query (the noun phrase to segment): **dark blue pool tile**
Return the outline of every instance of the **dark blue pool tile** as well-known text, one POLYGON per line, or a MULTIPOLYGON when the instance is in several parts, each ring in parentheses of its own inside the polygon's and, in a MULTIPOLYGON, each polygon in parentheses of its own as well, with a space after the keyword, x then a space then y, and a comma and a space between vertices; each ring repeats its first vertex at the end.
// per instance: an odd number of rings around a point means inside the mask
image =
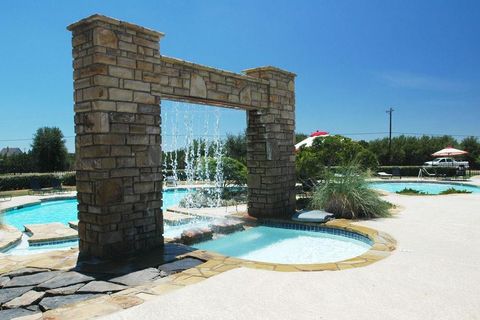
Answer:
POLYGON ((290 229, 302 231, 321 232, 327 233, 332 235, 348 237, 348 238, 353 239, 372 245, 373 241, 367 237, 357 233, 336 228, 332 228, 323 226, 319 226, 302 224, 284 222, 280 222, 267 220, 263 220, 259 223, 265 226, 279 228, 290 229))

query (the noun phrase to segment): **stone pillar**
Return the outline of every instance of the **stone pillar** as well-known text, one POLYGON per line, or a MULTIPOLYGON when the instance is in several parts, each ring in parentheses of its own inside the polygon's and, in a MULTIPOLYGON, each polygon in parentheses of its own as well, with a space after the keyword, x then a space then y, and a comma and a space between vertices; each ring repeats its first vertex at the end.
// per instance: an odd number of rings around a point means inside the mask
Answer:
POLYGON ((160 64, 159 41, 163 34, 138 26, 99 15, 95 15, 68 26, 73 35, 73 51, 76 148, 76 168, 80 247, 81 257, 95 256, 103 258, 122 257, 144 250, 163 245, 162 188, 160 118, 160 64))
POLYGON ((262 218, 273 217, 288 218, 294 213, 296 200, 295 196, 295 151, 294 147, 295 131, 295 103, 294 84, 295 74, 273 67, 262 67, 243 71, 249 76, 268 80, 270 84, 269 90, 269 109, 248 111, 247 148, 248 183, 248 211, 251 216, 262 218))

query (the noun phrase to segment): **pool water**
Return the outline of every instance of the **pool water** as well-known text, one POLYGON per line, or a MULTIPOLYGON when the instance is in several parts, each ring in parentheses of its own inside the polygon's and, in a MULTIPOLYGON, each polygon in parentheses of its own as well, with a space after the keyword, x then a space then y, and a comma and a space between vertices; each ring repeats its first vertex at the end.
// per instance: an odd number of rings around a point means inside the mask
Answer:
POLYGON ((233 257, 262 262, 290 264, 305 264, 334 262, 343 260, 358 256, 368 251, 371 247, 369 243, 339 235, 334 235, 329 233, 317 231, 305 231, 274 227, 260 226, 243 231, 231 234, 217 239, 204 242, 194 245, 195 248, 219 253, 223 255, 233 257))
POLYGON ((4 214, 4 222, 7 224, 15 227, 21 231, 24 231, 24 225, 31 224, 42 224, 56 222, 60 222, 67 225, 69 221, 74 221, 78 220, 77 215, 77 199, 69 199, 67 200, 61 200, 44 202, 40 204, 29 206, 19 209, 8 211, 4 214))
POLYGON ((423 192, 431 195, 439 194, 447 189, 452 188, 459 190, 464 190, 469 191, 473 193, 480 193, 480 187, 462 184, 433 183, 413 182, 376 182, 369 184, 372 188, 394 193, 402 190, 408 188, 423 192))
MULTIPOLYGON (((68 225, 68 222, 78 220, 77 215, 77 199, 69 199, 67 200, 59 200, 44 202, 37 205, 28 206, 23 208, 7 211, 3 217, 5 223, 13 226, 24 232, 24 225, 29 224, 42 224, 54 222, 59 222, 68 225)), ((61 249, 68 249, 72 247, 78 247, 78 240, 69 241, 30 246, 28 242, 28 236, 24 234, 20 242, 15 246, 5 252, 9 254, 22 255, 61 249)), ((211 221, 207 219, 200 219, 187 224, 172 226, 164 225, 164 236, 171 238, 179 236, 186 228, 200 227, 207 226, 211 221)), ((185 189, 172 189, 163 191, 163 208, 165 209, 178 204, 191 190, 185 189)))
MULTIPOLYGON (((4 222, 15 227, 21 231, 24 231, 24 225, 29 224, 42 224, 55 222, 59 222, 68 225, 68 222, 78 220, 77 215, 77 199, 69 199, 67 200, 60 200, 44 202, 40 204, 26 207, 19 209, 7 211, 4 216, 4 222)), ((163 193, 163 208, 165 209, 177 204, 191 191, 187 189, 176 189, 172 190, 165 190, 163 193)))

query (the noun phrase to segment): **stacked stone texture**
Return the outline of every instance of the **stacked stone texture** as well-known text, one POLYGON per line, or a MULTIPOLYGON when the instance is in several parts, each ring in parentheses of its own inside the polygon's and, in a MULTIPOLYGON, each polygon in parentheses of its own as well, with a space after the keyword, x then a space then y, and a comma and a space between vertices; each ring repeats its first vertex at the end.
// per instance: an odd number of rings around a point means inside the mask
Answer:
POLYGON ((68 27, 73 33, 73 41, 75 105, 76 158, 80 248, 82 255, 107 257, 122 256, 163 244, 162 190, 160 124, 160 97, 154 87, 160 79, 159 71, 160 65, 159 41, 162 34, 102 16, 93 16, 68 27))
POLYGON ((295 209, 295 155, 294 151, 295 109, 295 99, 294 82, 295 74, 272 67, 263 67, 244 71, 249 76, 269 80, 269 107, 265 109, 253 110, 248 112, 247 144, 248 187, 248 214, 255 217, 277 217, 290 218, 295 209))
POLYGON ((262 79, 249 77, 230 72, 212 68, 174 58, 162 56, 161 67, 160 71, 161 75, 161 82, 157 89, 164 99, 170 99, 191 102, 201 103, 226 107, 238 107, 244 109, 259 109, 268 108, 269 104, 268 95, 268 88, 269 82, 262 79))
POLYGON ((295 208, 295 194, 294 135, 295 119, 294 74, 272 67, 265 67, 247 70, 245 76, 176 59, 160 56, 159 47, 161 33, 99 15, 95 15, 68 26, 72 33, 75 100, 76 158, 79 221, 80 253, 85 256, 113 257, 126 255, 163 244, 162 192, 160 118, 160 98, 244 109, 248 111, 248 161, 249 214, 256 217, 290 217, 295 208))

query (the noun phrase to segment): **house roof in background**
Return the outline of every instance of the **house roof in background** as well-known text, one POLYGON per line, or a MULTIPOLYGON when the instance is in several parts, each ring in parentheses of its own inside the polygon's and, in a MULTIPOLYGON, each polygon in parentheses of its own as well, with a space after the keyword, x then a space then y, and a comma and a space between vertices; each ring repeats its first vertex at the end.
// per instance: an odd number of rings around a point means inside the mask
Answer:
POLYGON ((23 153, 21 149, 16 147, 10 148, 11 147, 7 147, 0 150, 0 156, 11 156, 23 153))

